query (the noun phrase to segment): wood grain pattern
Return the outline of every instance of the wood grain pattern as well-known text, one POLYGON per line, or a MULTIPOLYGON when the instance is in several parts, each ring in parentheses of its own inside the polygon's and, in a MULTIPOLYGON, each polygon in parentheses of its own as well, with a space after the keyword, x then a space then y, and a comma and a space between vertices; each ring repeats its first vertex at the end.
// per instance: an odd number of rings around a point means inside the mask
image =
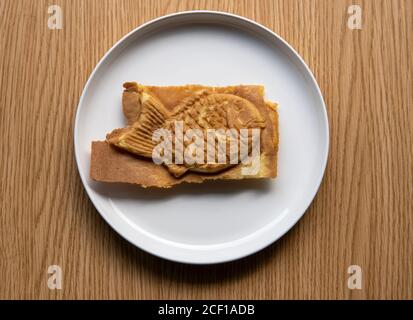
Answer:
POLYGON ((64 0, 1 0, 0 5, 0 143, 0 298, 125 298, 129 299, 246 298, 264 299, 307 298, 351 299, 360 298, 413 298, 413 99, 412 90, 413 2, 409 0, 266 1, 209 0, 205 1, 64 0), (102 219, 87 198, 76 169, 73 146, 74 114, 84 85, 90 73, 103 54, 122 36, 143 22, 168 13, 195 9, 206 9, 232 12, 253 19, 277 32, 301 54, 315 74, 325 98, 330 120, 331 145, 327 171, 319 192, 307 213, 293 229, 279 241, 260 253, 239 261, 215 266, 188 266, 165 261, 140 251, 120 238, 102 219), (63 30, 48 30, 47 25, 47 7, 51 4, 61 5, 64 15, 63 30), (347 29, 347 6, 355 2, 363 8, 363 30, 347 29), (63 289, 51 291, 47 286, 47 266, 58 263, 63 268, 63 289), (347 267, 353 264, 361 265, 363 272, 363 290, 347 289, 347 267))

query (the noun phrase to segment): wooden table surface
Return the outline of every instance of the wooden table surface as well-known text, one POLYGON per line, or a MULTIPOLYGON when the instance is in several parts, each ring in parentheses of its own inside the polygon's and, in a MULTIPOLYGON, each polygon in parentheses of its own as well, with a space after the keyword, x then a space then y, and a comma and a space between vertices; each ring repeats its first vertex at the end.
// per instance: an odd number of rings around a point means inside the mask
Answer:
POLYGON ((336 0, 233 1, 229 0, 194 1, 74 0, 0 0, 0 142, 0 298, 51 298, 203 299, 210 298, 250 299, 321 298, 335 299, 380 298, 413 298, 413 98, 412 94, 413 0, 336 0), (80 180, 74 159, 73 132, 75 112, 85 82, 100 58, 122 36, 144 22, 165 14, 194 9, 205 9, 231 12, 253 19, 277 32, 299 52, 313 71, 323 93, 329 114, 331 141, 328 165, 322 185, 313 203, 299 223, 279 241, 257 254, 239 261, 213 266, 192 266, 168 262, 145 253, 123 240, 102 219, 88 198, 80 180), (363 23, 361 31, 347 28, 347 7, 353 3, 361 6, 363 23), (62 290, 50 290, 47 285, 47 267, 55 264, 62 267, 62 290), (63 30, 48 29, 48 7, 51 3, 62 7, 63 30), (360 265, 362 272, 362 290, 350 290, 347 285, 349 265, 360 265))

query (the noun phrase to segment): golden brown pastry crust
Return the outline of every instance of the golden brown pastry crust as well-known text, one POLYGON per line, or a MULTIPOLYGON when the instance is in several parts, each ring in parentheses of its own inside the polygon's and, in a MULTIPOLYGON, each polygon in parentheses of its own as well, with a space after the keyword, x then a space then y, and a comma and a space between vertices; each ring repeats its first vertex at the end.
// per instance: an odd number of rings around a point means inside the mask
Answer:
MULTIPOLYGON (((218 93, 232 94, 246 99, 255 105, 265 119, 265 127, 261 133, 261 160, 259 174, 252 176, 246 176, 241 173, 242 163, 218 173, 203 174, 190 172, 179 178, 174 177, 161 165, 156 165, 149 159, 133 155, 113 147, 105 141, 92 141, 91 167, 90 175, 93 180, 107 182, 122 182, 136 184, 146 187, 161 187, 166 188, 183 182, 194 183, 200 183, 206 180, 255 178, 275 178, 277 174, 278 130, 278 116, 275 104, 263 100, 264 89, 262 86, 246 85, 223 87, 208 87, 197 85, 188 85, 186 86, 170 86, 166 87, 146 86, 147 90, 157 97, 168 110, 173 110, 176 105, 185 98, 197 91, 204 89, 218 93)), ((128 89, 128 84, 126 82, 122 105, 124 114, 128 124, 133 123, 136 119, 136 103, 139 103, 136 92, 128 89)))

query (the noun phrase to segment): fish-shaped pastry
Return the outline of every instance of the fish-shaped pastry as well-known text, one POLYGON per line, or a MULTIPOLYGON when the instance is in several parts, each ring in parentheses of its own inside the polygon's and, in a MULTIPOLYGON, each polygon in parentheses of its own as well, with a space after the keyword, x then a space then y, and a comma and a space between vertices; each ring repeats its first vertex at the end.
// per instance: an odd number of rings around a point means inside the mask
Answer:
MULTIPOLYGON (((231 161, 234 152, 239 153, 241 148, 230 149, 231 136, 227 136, 227 142, 222 150, 222 145, 215 143, 211 146, 211 141, 206 138, 212 129, 222 134, 222 130, 235 129, 237 133, 242 129, 265 129, 265 120, 253 103, 241 97, 227 93, 219 93, 203 89, 195 92, 178 102, 173 110, 167 110, 159 99, 143 86, 136 83, 125 83, 124 86, 127 91, 136 93, 138 98, 136 106, 133 110, 123 110, 128 114, 129 122, 127 127, 115 130, 107 136, 107 140, 110 144, 142 157, 153 158, 153 151, 157 144, 154 138, 154 132, 162 128, 170 131, 172 139, 172 163, 163 163, 171 174, 177 178, 189 171, 204 173, 214 173, 224 170, 241 162, 242 158, 238 156, 238 162, 231 161), (205 159, 202 163, 186 161, 185 156, 178 161, 177 144, 185 150, 193 141, 182 140, 179 144, 177 138, 180 133, 175 130, 181 126, 184 133, 189 129, 195 130, 203 141, 205 159), (214 148, 214 161, 208 161, 207 156, 209 151, 208 147, 214 148), (225 152, 225 161, 218 159, 219 152, 225 152)), ((247 149, 251 152, 252 136, 248 136, 247 149)), ((238 135, 231 138, 237 139, 237 143, 242 143, 238 135)))

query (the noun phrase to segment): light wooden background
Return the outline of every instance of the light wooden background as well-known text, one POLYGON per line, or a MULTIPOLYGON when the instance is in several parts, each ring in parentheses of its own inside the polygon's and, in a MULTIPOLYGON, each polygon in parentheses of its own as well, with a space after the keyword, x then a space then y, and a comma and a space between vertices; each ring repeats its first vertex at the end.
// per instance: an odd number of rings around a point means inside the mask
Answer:
POLYGON ((412 93, 413 1, 382 0, 266 1, 213 0, 209 1, 59 0, 0 0, 0 7, 0 238, 0 298, 129 298, 133 299, 182 298, 254 298, 258 299, 299 298, 370 298, 413 298, 413 98, 412 93), (143 252, 124 241, 105 223, 89 201, 80 181, 74 159, 73 130, 75 111, 84 85, 90 73, 103 54, 122 36, 142 23, 164 14, 193 9, 208 9, 232 12, 253 19, 277 32, 301 54, 315 74, 325 98, 329 114, 331 138, 330 155, 325 177, 318 194, 307 213, 293 229, 278 242, 258 254, 236 262, 213 266, 190 266, 164 261, 143 252), (47 25, 47 7, 52 4, 61 5, 64 14, 63 30, 48 30, 47 25), (363 12, 363 30, 347 29, 347 6, 353 3, 361 5, 363 12), (63 290, 50 291, 47 286, 47 266, 59 264, 63 270, 63 290), (363 272, 363 290, 347 289, 347 267, 353 264, 361 265, 363 272))

